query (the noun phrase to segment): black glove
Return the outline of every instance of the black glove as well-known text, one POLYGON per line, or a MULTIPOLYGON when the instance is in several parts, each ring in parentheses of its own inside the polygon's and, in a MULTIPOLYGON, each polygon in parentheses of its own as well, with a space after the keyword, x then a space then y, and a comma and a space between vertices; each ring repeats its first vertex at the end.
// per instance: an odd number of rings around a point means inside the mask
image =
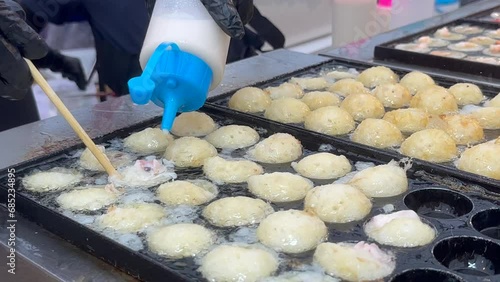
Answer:
MULTIPOLYGON (((253 0, 200 0, 206 8, 212 17, 224 32, 233 38, 240 39, 245 35, 244 25, 250 21, 253 15, 253 0)), ((151 16, 155 1, 155 0, 144 0, 151 16)))
POLYGON ((48 52, 48 47, 42 38, 31 28, 24 22, 24 13, 17 3, 9 0, 0 0, 0 96, 14 100, 22 99, 27 93, 32 83, 32 78, 28 67, 23 57, 30 59, 37 59, 43 57, 48 52))
POLYGON ((39 68, 47 68, 54 72, 61 73, 63 77, 68 79, 76 83, 79 89, 85 90, 87 84, 86 79, 81 62, 78 58, 69 57, 62 54, 54 50, 50 49, 46 56, 38 60, 33 60, 33 63, 39 68))

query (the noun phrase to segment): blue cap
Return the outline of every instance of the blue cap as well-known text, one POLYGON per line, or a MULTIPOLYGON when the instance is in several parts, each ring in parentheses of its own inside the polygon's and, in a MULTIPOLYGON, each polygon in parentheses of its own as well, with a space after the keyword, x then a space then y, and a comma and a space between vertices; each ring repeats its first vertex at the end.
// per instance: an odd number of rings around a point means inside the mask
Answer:
POLYGON ((150 58, 141 76, 130 79, 128 83, 131 98, 133 102, 140 105, 144 105, 152 101, 158 106, 164 108, 164 112, 161 127, 163 129, 170 130, 177 113, 184 112, 195 111, 202 107, 206 100, 210 85, 211 85, 213 72, 206 62, 198 57, 190 53, 183 51, 175 43, 162 43, 156 49, 150 58))
POLYGON ((459 0, 435 0, 435 4, 438 5, 443 5, 454 4, 459 2, 459 0))

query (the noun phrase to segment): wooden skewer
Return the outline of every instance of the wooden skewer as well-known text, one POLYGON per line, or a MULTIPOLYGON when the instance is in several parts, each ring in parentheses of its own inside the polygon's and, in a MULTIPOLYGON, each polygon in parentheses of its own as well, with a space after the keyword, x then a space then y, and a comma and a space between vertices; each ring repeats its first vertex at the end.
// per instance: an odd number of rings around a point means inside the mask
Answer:
POLYGON ((31 61, 25 58, 35 82, 37 83, 56 107, 61 114, 66 120, 76 133, 86 146, 92 153, 110 176, 115 176, 120 177, 120 176, 107 157, 104 153, 99 150, 93 141, 88 135, 71 113, 65 105, 52 88, 31 61))

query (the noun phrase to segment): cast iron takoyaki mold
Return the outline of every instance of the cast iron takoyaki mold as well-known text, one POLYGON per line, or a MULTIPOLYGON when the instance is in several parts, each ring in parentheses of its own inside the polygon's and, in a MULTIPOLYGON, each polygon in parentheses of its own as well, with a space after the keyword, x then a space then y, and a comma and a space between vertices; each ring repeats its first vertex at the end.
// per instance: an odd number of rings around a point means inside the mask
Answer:
MULTIPOLYGON (((373 207, 370 215, 361 221, 345 224, 329 224, 329 242, 337 242, 369 240, 363 231, 363 225, 368 219, 389 209, 398 210, 412 209, 420 215, 424 222, 432 225, 437 231, 437 237, 427 246, 406 249, 379 245, 384 250, 393 252, 396 256, 397 264, 395 271, 384 281, 498 281, 500 277, 500 245, 499 206, 500 194, 492 193, 482 187, 452 178, 444 179, 413 167, 408 172, 409 190, 401 196, 373 200, 373 207)), ((92 218, 105 212, 101 210, 94 213, 74 214, 63 211, 53 201, 60 192, 34 193, 27 191, 19 181, 16 185, 17 210, 48 230, 97 257, 144 281, 205 281, 197 270, 199 266, 194 259, 169 260, 148 251, 142 232, 138 235, 145 248, 136 249, 92 228, 92 218)), ((304 156, 314 152, 323 151, 345 155, 353 164, 357 162, 370 162, 376 165, 388 163, 394 156, 344 142, 333 142, 329 137, 270 121, 265 122, 260 118, 236 113, 221 107, 207 105, 201 111, 207 113, 220 125, 237 124, 250 126, 256 129, 263 138, 278 132, 291 134, 301 141, 304 148, 304 156)), ((75 151, 82 150, 79 146, 39 159, 15 168, 20 178, 34 170, 46 170, 54 167, 79 168, 74 164, 78 159, 74 157, 75 151)), ((309 265, 312 261, 312 252, 300 256, 280 255, 281 261, 279 273, 292 270, 299 265, 309 265)), ((97 143, 118 148, 122 138, 143 128, 136 127, 106 135, 99 139, 97 143)), ((198 213, 192 222, 204 225, 216 231, 223 242, 231 242, 239 228, 212 228, 198 213)), ((252 196, 243 184, 220 185, 218 198, 230 196, 252 196)), ((202 169, 175 169, 179 179, 190 179, 203 178, 202 169)), ((281 165, 263 165, 266 173, 277 171, 293 172, 289 163, 281 165)), ((275 209, 302 209, 304 204, 300 201, 286 204, 272 204, 275 209)), ((84 171, 86 183, 95 183, 95 179, 103 179, 106 174, 84 171)), ((232 152, 220 153, 236 158, 243 157, 247 149, 239 149, 232 152)), ((0 191, 3 199, 7 199, 5 181, 0 181, 0 191)), ((140 125, 144 127, 157 126, 159 118, 140 125)), ((246 238, 247 243, 255 242, 255 238, 246 238)), ((156 186, 147 191, 154 193, 156 186)), ((315 185, 326 184, 323 180, 315 185)), ((250 231, 257 226, 249 226, 250 231)))

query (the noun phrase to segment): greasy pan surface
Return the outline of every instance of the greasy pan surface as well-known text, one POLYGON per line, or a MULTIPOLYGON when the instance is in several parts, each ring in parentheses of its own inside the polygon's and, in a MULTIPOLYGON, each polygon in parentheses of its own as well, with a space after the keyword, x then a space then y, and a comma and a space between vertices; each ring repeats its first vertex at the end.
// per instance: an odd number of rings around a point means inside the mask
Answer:
MULTIPOLYGON (((333 70, 343 70, 354 69, 360 72, 377 64, 346 60, 346 59, 335 58, 333 62, 329 62, 319 66, 309 68, 280 77, 272 80, 249 86, 254 86, 262 89, 271 86, 277 86, 288 81, 293 77, 313 77, 325 72, 333 70)), ((453 176, 467 181, 473 183, 484 185, 486 188, 496 192, 500 192, 500 181, 490 178, 460 170, 456 168, 453 162, 441 163, 441 164, 415 159, 413 164, 419 169, 445 176, 453 176)), ((396 149, 379 149, 356 143, 351 141, 349 135, 331 136, 315 133, 321 135, 334 143, 358 148, 362 148, 377 154, 381 154, 400 159, 404 157, 396 149)), ((447 88, 457 83, 468 83, 466 78, 447 77, 432 74, 428 74, 435 80, 436 84, 447 88)), ((500 86, 496 85, 478 83, 474 82, 482 91, 485 97, 491 98, 500 93, 500 86)), ((217 106, 228 107, 228 101, 235 92, 230 92, 225 94, 208 99, 209 104, 217 106)), ((486 141, 492 140, 500 136, 500 130, 484 130, 486 141)), ((412 69, 391 67, 392 70, 401 77, 410 72, 412 69)), ((253 114, 238 112, 238 114, 245 115, 249 115, 264 122, 270 121, 264 117, 262 113, 253 114)), ((291 126, 309 132, 313 132, 304 128, 303 124, 289 124, 286 126, 291 126)), ((466 146, 459 146, 459 150, 464 150, 466 146)))
MULTIPOLYGON (((408 192, 400 196, 373 201, 373 207, 369 216, 362 221, 345 224, 329 224, 329 242, 338 242, 368 240, 362 229, 363 223, 374 215, 383 213, 383 207, 391 203, 396 211, 411 208, 436 229, 438 235, 430 245, 407 249, 383 246, 381 248, 395 253, 397 262, 396 271, 385 281, 445 281, 444 279, 457 279, 448 281, 493 281, 500 278, 500 262, 497 255, 500 248, 500 238, 498 231, 499 196, 488 192, 481 187, 468 184, 456 179, 439 177, 420 171, 415 167, 408 172, 410 186, 408 192)), ((17 210, 47 229, 87 251, 134 276, 145 281, 204 281, 196 270, 199 266, 194 259, 168 260, 149 252, 142 233, 127 236, 133 244, 116 242, 117 238, 93 228, 92 219, 105 211, 101 210, 94 213, 79 214, 66 212, 53 203, 60 191, 40 194, 28 192, 19 181, 16 188, 17 210), (141 242, 143 247, 137 247, 141 242)), ((390 154, 376 151, 361 146, 354 146, 342 140, 335 142, 325 136, 247 115, 241 115, 225 109, 208 105, 202 109, 220 125, 235 124, 252 126, 264 138, 276 132, 290 133, 302 142, 304 149, 304 156, 320 150, 345 155, 353 165, 357 162, 387 163, 394 157, 390 154)), ((64 152, 16 168, 16 175, 20 178, 34 170, 45 170, 54 167, 76 167, 74 153, 81 148, 72 148, 64 152)), ((251 234, 256 227, 222 229, 213 227, 200 216, 198 211, 189 219, 182 219, 203 225, 215 231, 222 242, 256 242, 252 235, 242 238, 238 234, 251 234)), ((299 256, 280 255, 279 274, 311 263, 312 251, 299 256)), ((218 198, 230 196, 252 196, 243 184, 220 185, 218 198)), ((135 127, 103 137, 98 143, 119 147, 120 139, 142 128, 135 127)), ((204 178, 201 169, 175 169, 179 179, 204 178)), ((277 165, 263 165, 266 173, 277 171, 293 171, 289 164, 277 165)), ((272 204, 274 209, 303 209, 301 201, 287 204, 272 204)), ((85 182, 90 183, 103 178, 104 173, 90 173, 85 171, 85 182)), ((223 153, 226 157, 243 157, 246 149, 223 153)), ((141 127, 156 126, 160 120, 152 120, 141 127)), ((1 185, 0 193, 5 194, 7 187, 1 185)), ((154 194, 155 187, 144 192, 154 194)), ((325 183, 315 181, 316 186, 325 183)), ((156 198, 149 199, 158 203, 156 198)), ((6 183, 4 178, 0 183, 6 183)))

